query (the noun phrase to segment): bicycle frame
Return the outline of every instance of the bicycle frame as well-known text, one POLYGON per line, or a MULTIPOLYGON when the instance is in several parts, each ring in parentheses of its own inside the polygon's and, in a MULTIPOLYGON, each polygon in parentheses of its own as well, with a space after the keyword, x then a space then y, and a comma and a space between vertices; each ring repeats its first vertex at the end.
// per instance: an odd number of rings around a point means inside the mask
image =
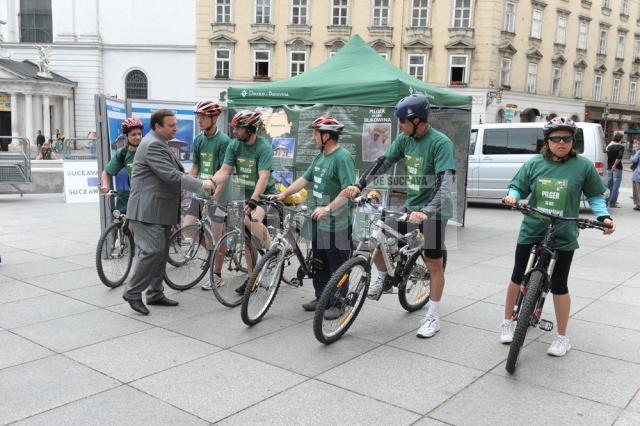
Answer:
POLYGON ((420 247, 411 248, 409 244, 404 246, 399 251, 400 259, 396 263, 392 260, 389 248, 387 244, 387 238, 391 237, 397 240, 411 240, 412 235, 417 238, 420 234, 420 230, 415 230, 405 235, 400 233, 385 223, 386 216, 391 215, 407 218, 407 213, 400 214, 389 211, 380 207, 381 216, 375 223, 376 228, 370 240, 373 241, 374 248, 371 253, 367 246, 366 255, 361 246, 366 242, 360 241, 355 251, 355 255, 365 257, 371 267, 374 259, 379 251, 382 255, 387 270, 387 274, 392 278, 398 278, 397 270, 403 268, 398 268, 401 264, 403 259, 407 259, 414 253, 420 249, 420 247))
POLYGON ((512 319, 517 321, 519 314, 520 308, 526 294, 526 289, 527 283, 532 272, 536 270, 543 274, 543 283, 539 297, 534 310, 532 318, 529 319, 529 325, 536 328, 540 325, 543 330, 550 331, 554 325, 550 322, 541 323, 541 315, 544 304, 550 288, 550 278, 553 273, 557 258, 557 250, 551 248, 555 239, 556 225, 556 220, 552 219, 546 229, 543 241, 533 246, 528 261, 518 297, 512 313, 512 319))
POLYGON ((543 277, 542 287, 532 316, 529 320, 529 325, 535 327, 537 326, 546 331, 552 330, 554 326, 552 322, 541 319, 541 314, 544 303, 550 289, 550 278, 552 275, 557 261, 558 251, 553 246, 557 229, 560 221, 570 221, 575 222, 580 229, 588 228, 603 229, 611 227, 606 223, 583 218, 569 218, 549 213, 533 207, 517 205, 512 208, 519 210, 525 214, 530 214, 535 213, 543 216, 549 218, 550 222, 546 228, 543 240, 539 243, 533 246, 527 265, 525 269, 525 273, 518 297, 512 313, 512 319, 517 321, 527 288, 527 283, 533 271, 539 271, 543 277))

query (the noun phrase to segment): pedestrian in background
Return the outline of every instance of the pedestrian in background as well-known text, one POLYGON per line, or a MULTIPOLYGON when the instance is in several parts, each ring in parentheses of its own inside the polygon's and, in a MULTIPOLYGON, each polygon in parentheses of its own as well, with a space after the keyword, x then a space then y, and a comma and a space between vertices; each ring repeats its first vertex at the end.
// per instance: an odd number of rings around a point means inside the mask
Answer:
POLYGON ((606 150, 607 156, 607 179, 609 194, 607 201, 607 206, 613 208, 618 208, 622 206, 617 202, 622 176, 622 161, 625 148, 622 140, 623 138, 622 134, 618 133, 614 137, 613 141, 608 145, 606 150))
POLYGON ((640 211, 640 169, 638 166, 640 162, 640 149, 636 150, 634 155, 631 159, 631 168, 633 171, 632 180, 633 192, 634 210, 640 211))

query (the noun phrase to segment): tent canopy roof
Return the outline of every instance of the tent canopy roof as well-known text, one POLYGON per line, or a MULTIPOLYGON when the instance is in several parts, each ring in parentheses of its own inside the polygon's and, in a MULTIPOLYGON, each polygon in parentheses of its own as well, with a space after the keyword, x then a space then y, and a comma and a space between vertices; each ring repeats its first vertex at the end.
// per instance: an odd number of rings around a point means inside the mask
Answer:
POLYGON ((425 83, 411 76, 384 59, 359 36, 355 34, 350 41, 333 56, 322 64, 298 76, 257 86, 238 88, 230 87, 228 91, 230 107, 242 107, 321 104, 336 105, 359 105, 392 107, 403 97, 416 92, 427 95, 433 107, 450 107, 471 109, 471 97, 457 94, 425 83))

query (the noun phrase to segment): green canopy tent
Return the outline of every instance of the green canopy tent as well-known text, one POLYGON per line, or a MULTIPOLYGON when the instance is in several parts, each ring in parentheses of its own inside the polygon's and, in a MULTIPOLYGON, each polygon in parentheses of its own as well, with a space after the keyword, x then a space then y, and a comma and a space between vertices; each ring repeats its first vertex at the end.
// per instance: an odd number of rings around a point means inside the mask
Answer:
MULTIPOLYGON (((321 115, 331 115, 346 125, 340 143, 353 154, 357 170, 364 170, 368 164, 384 152, 397 133, 393 108, 400 99, 412 93, 422 93, 428 97, 432 108, 430 121, 434 127, 448 135, 455 144, 457 163, 455 192, 457 209, 454 220, 463 224, 466 204, 466 178, 469 138, 471 123, 471 97, 461 95, 425 83, 411 76, 384 59, 360 37, 356 35, 332 57, 322 64, 298 76, 283 80, 250 87, 229 87, 228 92, 228 105, 231 115, 237 110, 249 108, 262 108, 265 120, 266 136, 271 138, 274 148, 274 175, 289 179, 300 176, 317 153, 307 126, 315 118, 321 115), (278 157, 281 151, 275 149, 284 144, 295 146, 290 157, 278 157)), ((406 175, 403 164, 399 163, 394 173, 398 176, 406 175)))
POLYGON ((280 105, 298 105, 319 104, 378 106, 393 107, 403 97, 416 91, 427 95, 433 107, 445 107, 471 110, 471 97, 459 95, 450 91, 434 87, 411 76, 383 58, 359 36, 355 34, 346 45, 324 63, 298 76, 253 87, 228 89, 228 105, 235 108, 280 105))

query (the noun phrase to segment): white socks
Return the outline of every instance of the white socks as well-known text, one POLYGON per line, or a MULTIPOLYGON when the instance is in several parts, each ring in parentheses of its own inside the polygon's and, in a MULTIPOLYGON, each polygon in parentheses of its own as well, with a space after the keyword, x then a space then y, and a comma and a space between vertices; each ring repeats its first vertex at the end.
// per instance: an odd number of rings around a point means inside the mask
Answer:
POLYGON ((428 304, 428 308, 427 315, 438 317, 439 313, 439 305, 440 301, 436 301, 430 300, 428 304))
POLYGON ((386 279, 387 275, 387 272, 378 271, 378 275, 379 279, 386 279))

